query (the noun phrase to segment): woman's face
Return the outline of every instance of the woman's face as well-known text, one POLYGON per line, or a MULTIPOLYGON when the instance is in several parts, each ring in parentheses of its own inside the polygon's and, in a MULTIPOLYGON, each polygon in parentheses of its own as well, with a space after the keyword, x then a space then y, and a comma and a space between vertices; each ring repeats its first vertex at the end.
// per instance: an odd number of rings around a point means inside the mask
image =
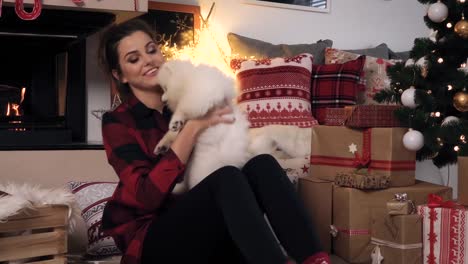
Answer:
POLYGON ((157 91, 157 82, 155 76, 157 75, 159 68, 164 63, 164 58, 158 45, 153 41, 149 35, 141 31, 137 31, 121 40, 117 48, 118 52, 121 71, 120 76, 115 70, 113 74, 123 83, 128 83, 132 89, 147 90, 152 90, 157 91))

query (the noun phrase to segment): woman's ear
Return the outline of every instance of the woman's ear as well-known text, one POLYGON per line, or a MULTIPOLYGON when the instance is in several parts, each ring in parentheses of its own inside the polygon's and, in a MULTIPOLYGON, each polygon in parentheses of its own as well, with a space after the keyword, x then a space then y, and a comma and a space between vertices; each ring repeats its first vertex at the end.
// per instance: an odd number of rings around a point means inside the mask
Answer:
POLYGON ((124 78, 122 78, 121 80, 120 75, 118 71, 114 69, 113 71, 112 69, 112 76, 117 80, 122 83, 127 83, 126 79, 124 78))

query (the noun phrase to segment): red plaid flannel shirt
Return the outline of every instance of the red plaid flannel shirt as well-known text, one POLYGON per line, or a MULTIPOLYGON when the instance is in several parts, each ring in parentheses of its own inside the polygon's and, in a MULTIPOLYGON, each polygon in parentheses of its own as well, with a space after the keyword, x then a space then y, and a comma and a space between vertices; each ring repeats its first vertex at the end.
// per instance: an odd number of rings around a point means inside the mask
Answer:
POLYGON ((163 207, 167 207, 173 196, 170 194, 175 184, 183 175, 185 167, 172 150, 161 156, 154 155, 153 151, 156 145, 168 129, 169 116, 166 111, 162 114, 157 111, 148 108, 135 97, 131 95, 128 100, 113 111, 105 114, 102 121, 102 133, 105 150, 110 164, 119 176, 119 183, 112 197, 107 203, 105 207, 102 224, 102 232, 113 237, 116 244, 123 253, 121 264, 140 264, 142 246, 147 229, 151 222, 157 218, 158 213, 163 207))

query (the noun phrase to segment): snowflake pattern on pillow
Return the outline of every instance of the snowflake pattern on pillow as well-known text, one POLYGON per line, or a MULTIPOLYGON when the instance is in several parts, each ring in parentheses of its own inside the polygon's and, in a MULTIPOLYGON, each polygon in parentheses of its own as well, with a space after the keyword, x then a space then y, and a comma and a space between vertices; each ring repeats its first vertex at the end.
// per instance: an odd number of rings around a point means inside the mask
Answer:
POLYGON ((311 114, 310 93, 310 84, 313 56, 310 54, 302 54, 292 57, 288 57, 266 58, 258 60, 252 59, 235 59, 231 60, 231 68, 235 71, 239 88, 238 105, 247 115, 252 128, 261 127, 274 124, 281 125, 293 125, 301 127, 310 127, 318 123, 311 114))

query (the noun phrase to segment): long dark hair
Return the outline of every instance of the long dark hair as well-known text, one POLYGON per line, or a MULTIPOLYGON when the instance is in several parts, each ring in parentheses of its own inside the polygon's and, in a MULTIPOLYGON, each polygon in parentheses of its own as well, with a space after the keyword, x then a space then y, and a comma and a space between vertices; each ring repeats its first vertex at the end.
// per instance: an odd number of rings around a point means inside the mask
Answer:
POLYGON ((146 22, 140 19, 134 19, 118 24, 112 24, 102 32, 99 46, 98 55, 99 64, 100 64, 106 75, 116 83, 117 89, 121 98, 125 100, 131 92, 129 85, 125 83, 120 82, 120 80, 112 75, 112 71, 116 70, 120 77, 121 71, 121 67, 119 63, 118 45, 122 39, 138 31, 143 32, 149 36, 155 41, 156 37, 156 34, 146 22))

